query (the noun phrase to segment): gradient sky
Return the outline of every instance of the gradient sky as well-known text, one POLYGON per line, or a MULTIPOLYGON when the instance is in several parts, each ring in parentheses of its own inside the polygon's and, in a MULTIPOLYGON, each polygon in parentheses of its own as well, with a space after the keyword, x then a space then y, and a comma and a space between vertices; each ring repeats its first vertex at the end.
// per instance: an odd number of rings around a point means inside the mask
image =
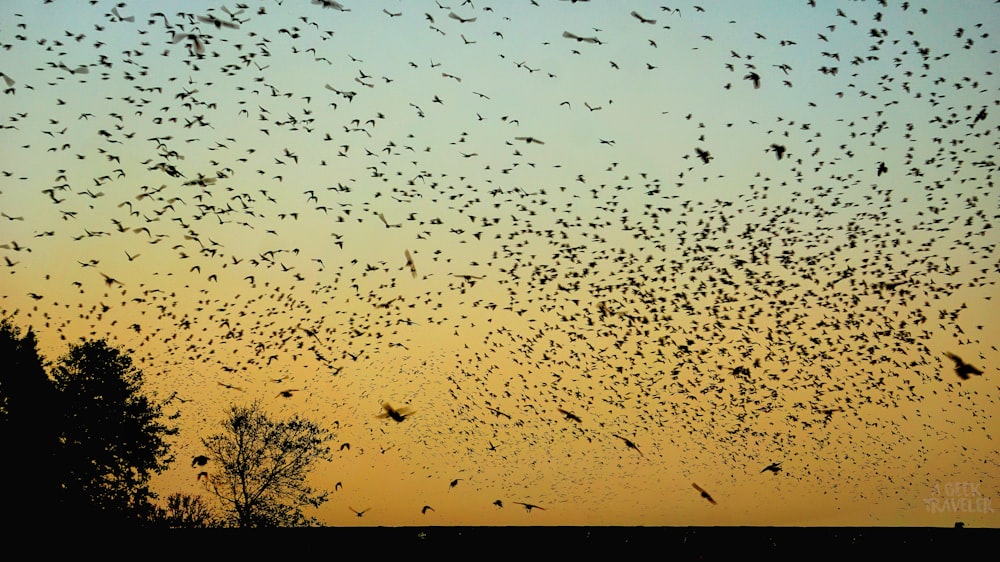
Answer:
POLYGON ((3 87, 0 136, 1 313, 37 333, 45 358, 55 359, 79 338, 104 338, 130 352, 168 413, 180 412, 175 465, 155 480, 159 493, 206 494, 189 462, 232 405, 260 398, 276 417, 299 413, 335 428, 335 459, 316 468, 317 486, 342 485, 314 515, 328 525, 870 525, 998 526, 1000 467, 993 415, 997 410, 997 190, 997 3, 780 1, 677 3, 590 1, 343 1, 342 10, 306 0, 135 2, 8 1, 0 5, 3 87), (416 411, 403 423, 377 418, 383 401, 416 411), (984 372, 962 381, 951 353, 984 372), (948 502, 980 511, 929 511, 948 502))

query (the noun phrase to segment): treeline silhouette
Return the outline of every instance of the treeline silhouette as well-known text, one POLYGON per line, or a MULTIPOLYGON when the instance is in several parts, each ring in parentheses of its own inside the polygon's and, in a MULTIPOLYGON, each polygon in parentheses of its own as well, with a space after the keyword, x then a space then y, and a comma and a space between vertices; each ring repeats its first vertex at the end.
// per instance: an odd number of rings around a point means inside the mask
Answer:
POLYGON ((143 373, 133 365, 131 357, 101 340, 85 340, 70 345, 66 354, 53 362, 45 362, 38 352, 34 331, 23 333, 7 319, 0 320, 0 440, 6 457, 1 464, 4 483, 13 488, 4 501, 5 520, 16 526, 54 528, 191 527, 210 526, 210 513, 200 498, 174 494, 161 505, 149 485, 152 476, 166 469, 172 460, 167 439, 178 431, 170 423, 177 415, 166 415, 159 404, 143 393, 143 373))
POLYGON ((17 526, 101 530, 129 528, 286 527, 316 526, 319 522, 303 510, 327 502, 328 491, 310 487, 307 476, 318 461, 330 459, 332 432, 316 423, 296 415, 284 420, 271 419, 259 400, 248 405, 233 405, 219 433, 201 439, 206 453, 194 456, 192 462, 216 510, 202 496, 174 493, 163 499, 150 489, 151 477, 164 471, 174 460, 168 438, 179 431, 172 423, 181 413, 164 413, 163 407, 170 404, 171 397, 159 402, 144 393, 142 371, 134 366, 130 356, 102 340, 83 340, 69 345, 67 353, 52 364, 39 355, 34 331, 23 333, 6 318, 0 320, 0 443, 7 455, 0 475, 19 492, 7 495, 6 518, 17 526))

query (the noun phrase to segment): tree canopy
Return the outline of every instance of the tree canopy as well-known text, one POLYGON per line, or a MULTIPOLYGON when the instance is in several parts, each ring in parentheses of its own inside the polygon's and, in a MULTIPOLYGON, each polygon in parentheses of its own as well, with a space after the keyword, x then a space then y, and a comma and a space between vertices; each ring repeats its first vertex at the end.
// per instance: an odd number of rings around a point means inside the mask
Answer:
POLYGON ((149 516, 152 501, 156 496, 149 487, 151 476, 165 470, 171 461, 167 437, 177 431, 165 425, 161 408, 143 393, 143 373, 133 365, 130 357, 101 340, 73 344, 53 372, 55 386, 62 396, 62 431, 61 464, 64 468, 69 502, 95 508, 102 518, 129 519, 136 515, 149 516))
POLYGON ((152 476, 165 470, 172 460, 167 439, 177 431, 168 425, 160 406, 143 392, 144 377, 128 355, 100 340, 83 340, 72 345, 47 374, 32 331, 24 335, 6 319, 0 325, 0 445, 33 463, 30 471, 13 462, 3 463, 8 482, 27 483, 32 492, 30 501, 14 504, 26 514, 35 513, 57 526, 138 525, 150 523, 157 514, 150 482, 152 476))
POLYGON ((201 440, 214 464, 206 480, 206 486, 218 499, 229 525, 240 527, 289 527, 314 525, 317 520, 306 515, 304 507, 318 507, 327 500, 329 492, 313 489, 308 483, 308 475, 319 460, 331 460, 330 448, 327 444, 333 437, 331 433, 314 422, 295 415, 287 420, 274 420, 263 411, 261 403, 257 401, 245 406, 233 406, 223 424, 223 431, 201 440))
POLYGON ((27 489, 34 490, 32 494, 9 494, 6 501, 9 511, 30 520, 49 516, 55 511, 57 471, 55 457, 58 444, 58 423, 53 414, 58 408, 58 395, 46 373, 37 346, 35 335, 31 330, 24 334, 5 318, 0 324, 0 443, 11 456, 6 462, 0 463, 0 473, 8 483, 16 482, 27 489), (28 470, 18 460, 31 462, 32 469, 28 470))

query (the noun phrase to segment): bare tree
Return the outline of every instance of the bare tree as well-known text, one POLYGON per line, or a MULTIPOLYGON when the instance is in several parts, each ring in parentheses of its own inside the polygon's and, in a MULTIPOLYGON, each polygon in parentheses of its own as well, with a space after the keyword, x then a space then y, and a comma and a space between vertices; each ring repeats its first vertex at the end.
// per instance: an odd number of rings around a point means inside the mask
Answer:
POLYGON ((220 502, 225 524, 240 527, 295 527, 316 524, 315 518, 305 516, 304 507, 318 507, 328 499, 329 492, 314 490, 307 482, 308 475, 318 460, 331 460, 331 449, 327 444, 333 437, 330 432, 311 421, 296 416, 280 421, 273 420, 263 411, 261 402, 257 401, 247 406, 233 406, 223 425, 223 432, 201 440, 213 462, 204 481, 206 487, 220 502))
POLYGON ((157 507, 154 521, 169 528, 208 528, 216 526, 212 512, 201 496, 195 496, 179 493, 174 493, 167 497, 165 507, 157 507))

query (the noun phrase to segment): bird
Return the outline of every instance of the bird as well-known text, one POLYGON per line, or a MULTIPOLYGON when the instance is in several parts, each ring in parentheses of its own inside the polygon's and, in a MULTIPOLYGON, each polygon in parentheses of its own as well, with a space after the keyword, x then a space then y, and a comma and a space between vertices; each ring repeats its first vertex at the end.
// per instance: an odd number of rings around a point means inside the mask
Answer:
POLYGON ((352 507, 348 506, 349 509, 356 514, 357 517, 362 517, 365 513, 371 509, 372 508, 367 508, 363 510, 357 510, 352 507))
POLYGON ((982 375, 984 371, 966 362, 958 356, 949 352, 945 352, 944 355, 955 363, 955 372, 957 376, 963 380, 968 380, 971 375, 982 375))
POLYGON ((622 440, 625 444, 627 448, 633 449, 642 456, 644 457, 643 453, 640 450, 636 444, 632 441, 624 437, 617 434, 613 434, 613 436, 618 438, 622 440))
POLYGON ((299 389, 286 389, 288 390, 283 390, 278 393, 277 396, 278 396, 286 398, 291 398, 293 395, 293 393, 299 391, 299 389))
POLYGON ((655 24, 657 20, 645 18, 639 14, 635 11, 631 11, 630 13, 634 18, 638 19, 640 23, 651 24, 655 24))
POLYGON ((765 472, 770 471, 774 473, 781 471, 781 462, 773 462, 765 467, 761 472, 765 472))
POLYGON ((456 487, 459 481, 463 479, 457 478, 452 480, 449 484, 449 490, 456 487))
POLYGON ((405 252, 406 262, 406 266, 410 269, 412 278, 417 278, 417 270, 413 259, 411 254, 408 248, 405 252))
POLYGON ((463 18, 459 16, 454 12, 450 12, 448 15, 451 19, 455 19, 461 23, 468 23, 475 22, 477 18, 475 17, 467 18, 463 18))
POLYGON ((717 505, 717 502, 712 498, 710 494, 698 485, 693 483, 693 487, 700 493, 701 497, 706 499, 708 501, 713 505, 717 505))
POLYGON ((533 509, 545 510, 545 508, 540 507, 540 506, 528 503, 522 502, 513 502, 513 503, 524 506, 526 510, 530 513, 533 509))
POLYGON ((192 467, 198 466, 202 466, 206 465, 210 458, 204 455, 198 455, 193 457, 192 462, 192 467))
POLYGON ((564 415, 567 420, 575 421, 579 423, 582 422, 581 418, 571 412, 565 410, 561 408, 557 408, 557 411, 564 415))
POLYGON ((390 418, 397 422, 401 422, 414 413, 409 408, 405 407, 397 409, 393 408, 388 402, 384 402, 380 405, 385 411, 375 417, 383 419, 390 418))
POLYGON ((425 514, 429 511, 435 511, 434 508, 429 505, 424 505, 421 510, 421 514, 425 514))

